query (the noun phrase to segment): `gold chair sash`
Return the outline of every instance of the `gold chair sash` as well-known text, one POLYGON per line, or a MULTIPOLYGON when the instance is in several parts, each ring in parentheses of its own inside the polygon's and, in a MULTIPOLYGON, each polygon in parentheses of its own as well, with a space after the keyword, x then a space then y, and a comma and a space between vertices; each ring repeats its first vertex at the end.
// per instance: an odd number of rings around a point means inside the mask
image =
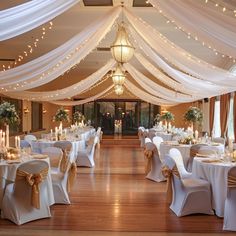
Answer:
POLYGON ((229 175, 228 178, 228 187, 231 188, 236 188, 236 177, 234 176, 229 175))
POLYGON ((172 179, 173 175, 178 176, 176 177, 180 178, 180 175, 176 166, 176 164, 171 171, 171 169, 170 168, 166 166, 162 167, 162 173, 165 178, 167 178, 167 192, 166 199, 168 204, 171 204, 172 200, 173 193, 172 184, 172 179))
POLYGON ((76 177, 77 171, 77 167, 75 162, 73 162, 70 167, 68 174, 67 187, 67 191, 70 192, 72 187, 74 184, 75 179, 76 177))
POLYGON ((68 151, 64 150, 61 151, 63 151, 63 155, 60 163, 60 171, 63 173, 65 173, 67 169, 69 162, 68 151))
POLYGON ((16 175, 16 181, 18 180, 25 179, 28 184, 32 187, 31 194, 31 205, 36 208, 39 209, 40 209, 40 191, 39 184, 45 180, 48 174, 48 168, 46 168, 41 171, 41 172, 33 174, 23 171, 18 169, 16 175))
POLYGON ((152 160, 154 152, 151 150, 145 149, 144 152, 144 157, 145 157, 147 161, 145 169, 145 174, 148 174, 151 170, 152 160))

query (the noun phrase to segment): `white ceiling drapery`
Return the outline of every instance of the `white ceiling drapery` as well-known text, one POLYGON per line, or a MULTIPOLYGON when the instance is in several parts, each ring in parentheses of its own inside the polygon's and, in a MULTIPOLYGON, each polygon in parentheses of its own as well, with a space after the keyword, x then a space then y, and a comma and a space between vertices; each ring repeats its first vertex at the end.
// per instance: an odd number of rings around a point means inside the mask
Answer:
POLYGON ((196 77, 204 80, 213 82, 223 86, 236 86, 236 76, 229 72, 218 67, 212 65, 192 55, 172 42, 170 41, 159 32, 142 20, 137 17, 130 11, 126 8, 124 8, 125 15, 129 22, 143 39, 159 54, 173 64, 182 70, 196 77))
POLYGON ((136 69, 130 64, 128 63, 129 64, 124 64, 124 67, 129 73, 136 82, 144 89, 149 93, 155 96, 174 102, 189 102, 200 99, 202 97, 182 94, 169 89, 162 86, 156 83, 144 75, 136 69))
POLYGON ((84 99, 76 101, 53 101, 49 102, 52 103, 56 105, 67 106, 72 106, 81 105, 86 103, 91 102, 96 100, 107 93, 110 90, 115 86, 113 85, 110 86, 101 92, 91 97, 84 99))
POLYGON ((171 101, 156 97, 157 96, 150 95, 150 94, 146 92, 141 89, 140 89, 132 83, 127 79, 126 78, 124 85, 129 91, 137 97, 141 98, 140 99, 152 104, 159 105, 172 106, 178 104, 176 103, 171 101))
POLYGON ((64 44, 44 55, 23 65, 4 71, 0 72, 0 87, 4 92, 4 89, 8 91, 22 91, 28 89, 34 88, 47 83, 55 79, 64 73, 72 67, 80 62, 84 58, 94 49, 110 30, 114 22, 120 14, 121 8, 117 7, 110 11, 99 20, 89 26, 83 31, 75 36, 64 44))
POLYGON ((236 46, 235 42, 236 34, 236 24, 235 17, 228 16, 228 15, 212 9, 206 4, 202 1, 190 0, 165 0, 167 1, 150 0, 149 2, 156 8, 163 11, 167 15, 170 20, 172 20, 180 26, 189 32, 193 35, 198 37, 202 41, 216 49, 220 52, 226 55, 236 58, 236 46))
POLYGON ((101 68, 89 76, 87 78, 76 83, 63 89, 51 91, 42 92, 24 91, 11 92, 3 93, 4 95, 9 96, 13 98, 23 99, 24 100, 45 101, 52 101, 61 99, 65 99, 82 93, 98 82, 107 72, 113 68, 116 63, 112 58, 108 63, 107 63, 101 68))
POLYGON ((57 16, 61 14, 73 6, 81 0, 33 0, 5 10, 0 11, 0 41, 12 38, 19 35, 31 30, 51 20, 57 16))

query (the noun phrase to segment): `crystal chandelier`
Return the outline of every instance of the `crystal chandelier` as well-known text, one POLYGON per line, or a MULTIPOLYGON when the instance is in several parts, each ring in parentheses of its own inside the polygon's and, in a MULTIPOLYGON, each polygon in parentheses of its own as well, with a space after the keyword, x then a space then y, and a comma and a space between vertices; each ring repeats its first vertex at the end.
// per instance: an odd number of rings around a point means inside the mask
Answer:
POLYGON ((123 85, 125 81, 125 75, 122 69, 120 64, 118 64, 112 76, 112 78, 114 85, 123 85))
POLYGON ((111 47, 111 52, 113 57, 117 62, 121 63, 125 63, 129 61, 132 57, 134 53, 134 48, 130 42, 129 42, 127 33, 125 29, 124 24, 122 21, 121 23, 118 27, 118 30, 115 41, 114 42, 111 47))
POLYGON ((122 95, 124 91, 124 87, 121 85, 115 85, 114 88, 115 92, 118 96, 122 95))

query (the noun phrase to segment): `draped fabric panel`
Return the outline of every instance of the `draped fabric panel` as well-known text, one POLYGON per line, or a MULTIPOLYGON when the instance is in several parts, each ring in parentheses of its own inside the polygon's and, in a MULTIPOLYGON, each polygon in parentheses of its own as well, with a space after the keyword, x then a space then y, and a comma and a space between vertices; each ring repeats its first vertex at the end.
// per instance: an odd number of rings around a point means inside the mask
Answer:
POLYGON ((23 65, 1 72, 0 80, 0 84, 2 91, 7 91, 3 89, 4 87, 8 91, 22 91, 28 89, 34 88, 49 82, 55 79, 64 73, 77 64, 91 52, 99 43, 110 30, 113 24, 119 15, 121 10, 121 7, 115 7, 106 14, 101 18, 95 22, 90 25, 84 30, 62 45, 46 54, 23 65))
POLYGON ((209 114, 210 112, 209 116, 210 118, 209 117, 210 127, 210 135, 212 134, 213 128, 214 119, 214 115, 215 101, 216 97, 212 97, 211 99, 210 97, 210 110, 209 114))
POLYGON ((221 128, 221 135, 222 137, 226 137, 227 135, 227 127, 228 123, 227 125, 229 111, 230 101, 230 94, 225 94, 220 96, 220 112, 221 128))
MULTIPOLYGON (((204 97, 214 96, 222 94, 227 93, 233 89, 231 88, 217 85, 211 82, 195 78, 175 69, 170 66, 148 46, 131 27, 130 30, 138 45, 140 45, 143 52, 159 67, 170 76, 178 82, 178 83, 167 82, 170 87, 175 86, 177 90, 182 91, 180 90, 188 91, 187 93, 194 95, 200 94, 204 97)), ((153 65, 147 62, 147 60, 139 54, 135 53, 136 57, 145 68, 152 74, 159 75, 157 70, 153 69, 153 65)), ((166 79, 165 81, 168 81, 168 78, 164 77, 166 79)), ((163 77, 157 76, 161 79, 163 77)), ((163 81, 161 82, 165 83, 164 81, 163 81)))
POLYGON ((223 86, 227 86, 232 90, 228 92, 235 91, 236 85, 236 76, 232 73, 210 64, 192 55, 188 52, 176 45, 165 37, 159 32, 142 20, 138 18, 130 11, 126 8, 124 8, 125 15, 132 26, 153 49, 159 54, 167 60, 182 70, 196 77, 207 81, 213 83, 223 86))
POLYGON ((126 78, 124 85, 129 91, 137 97, 141 98, 140 99, 152 104, 157 105, 161 105, 170 106, 177 105, 177 103, 167 100, 153 96, 139 88, 132 83, 127 79, 126 78))
POLYGON ((109 87, 98 94, 94 96, 90 97, 86 99, 75 101, 52 101, 49 103, 57 104, 55 105, 68 106, 73 106, 80 105, 94 101, 104 95, 110 90, 112 89, 114 85, 113 85, 109 86, 109 87))
POLYGON ((234 132, 235 142, 236 140, 236 95, 234 92, 234 107, 233 105, 234 109, 234 112, 233 110, 234 113, 233 112, 234 115, 234 132))
POLYGON ((101 68, 89 76, 85 79, 63 89, 41 92, 33 92, 27 91, 11 92, 3 93, 4 95, 9 96, 13 98, 26 100, 43 101, 52 101, 54 100, 65 99, 69 97, 72 97, 81 93, 82 93, 100 80, 107 72, 113 68, 116 63, 115 60, 112 59, 101 68))
POLYGON ((158 96, 164 99, 175 102, 190 102, 198 99, 201 97, 195 97, 188 95, 183 94, 175 92, 176 91, 171 90, 159 85, 151 80, 133 67, 131 64, 127 63, 128 64, 124 64, 124 68, 128 71, 133 78, 140 86, 151 94, 155 96, 158 96))
POLYGON ((236 46, 235 42, 236 34, 236 25, 235 18, 231 17, 226 14, 221 13, 218 9, 215 11, 213 6, 210 7, 202 1, 190 0, 165 0, 167 1, 150 0, 149 2, 156 8, 162 10, 167 15, 169 19, 173 20, 180 26, 209 45, 210 45, 218 51, 229 56, 236 57, 236 46))
POLYGON ((79 2, 81 0, 32 0, 17 6, 4 10, 0 11, 0 41, 6 40, 22 34, 35 28, 51 20, 64 12, 79 2))

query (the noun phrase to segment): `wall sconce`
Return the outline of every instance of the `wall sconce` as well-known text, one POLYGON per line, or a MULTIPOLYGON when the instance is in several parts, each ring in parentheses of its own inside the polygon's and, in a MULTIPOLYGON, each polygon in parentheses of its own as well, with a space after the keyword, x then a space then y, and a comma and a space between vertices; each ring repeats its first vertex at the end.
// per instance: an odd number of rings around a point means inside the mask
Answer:
POLYGON ((29 112, 29 110, 27 106, 25 109, 24 107, 24 114, 28 114, 29 112))
POLYGON ((47 113, 47 110, 44 108, 43 107, 42 113, 45 114, 47 113))

